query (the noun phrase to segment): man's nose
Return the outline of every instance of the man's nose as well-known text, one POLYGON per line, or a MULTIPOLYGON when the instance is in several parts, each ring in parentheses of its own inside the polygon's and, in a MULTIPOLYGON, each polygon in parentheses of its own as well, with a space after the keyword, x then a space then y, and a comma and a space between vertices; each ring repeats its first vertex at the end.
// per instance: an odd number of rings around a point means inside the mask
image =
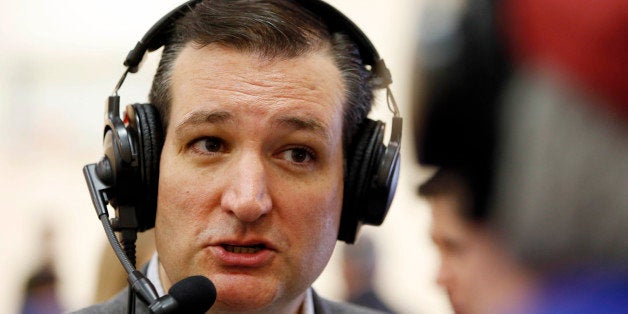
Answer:
POLYGON ((447 287, 449 281, 450 281, 451 277, 450 268, 445 261, 441 261, 438 269, 436 281, 437 284, 442 287, 447 287))
POLYGON ((268 177, 262 157, 255 153, 244 153, 238 158, 233 160, 233 163, 226 175, 227 186, 222 196, 221 203, 222 208, 236 216, 240 220, 244 222, 253 222, 269 212, 272 207, 272 201, 269 192, 267 182, 268 177))

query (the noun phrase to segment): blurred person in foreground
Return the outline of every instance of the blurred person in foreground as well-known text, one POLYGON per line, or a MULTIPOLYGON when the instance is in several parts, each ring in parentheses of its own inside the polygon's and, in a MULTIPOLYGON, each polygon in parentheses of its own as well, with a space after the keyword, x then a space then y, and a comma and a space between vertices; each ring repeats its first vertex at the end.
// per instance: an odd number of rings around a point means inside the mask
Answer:
MULTIPOLYGON (((327 265, 337 240, 353 243, 361 224, 381 224, 391 202, 397 179, 398 149, 390 150, 383 144, 384 123, 366 119, 372 105, 374 90, 386 88, 391 81, 381 59, 361 31, 345 17, 322 1, 256 0, 205 0, 185 3, 151 30, 170 30, 153 38, 163 39, 165 45, 149 97, 152 103, 127 106, 127 128, 143 135, 143 155, 154 155, 139 162, 155 166, 143 168, 157 182, 149 182, 146 189, 155 193, 142 196, 140 187, 125 200, 125 189, 110 189, 120 214, 117 226, 138 222, 138 229, 154 227, 156 253, 143 270, 160 296, 191 276, 201 275, 212 280, 218 293, 210 313, 376 313, 366 308, 322 299, 310 287, 327 265), (124 209, 144 210, 143 215, 125 222, 124 209), (162 128, 164 141, 156 141, 162 128)), ((84 168, 95 205, 103 200, 94 191, 127 173, 110 174, 126 164, 107 165, 118 161, 114 151, 106 145, 119 139, 106 132, 104 143, 107 158, 84 168)), ((83 313, 119 313, 135 307, 138 312, 149 312, 146 300, 129 298, 128 288, 110 300, 85 309, 83 313)), ((114 182, 131 189, 136 180, 114 182)), ((209 290, 200 297, 200 302, 211 298, 209 290)), ((186 288, 185 294, 193 294, 198 286, 186 288)), ((116 121, 115 112, 110 113, 108 121, 116 121)), ((161 47, 150 41, 147 46, 161 47)))
POLYGON ((515 304, 505 313, 626 313, 628 300, 628 122, 628 2, 621 0, 586 1, 580 0, 515 0, 491 1, 469 0, 453 10, 436 5, 425 21, 432 27, 422 27, 419 68, 421 89, 417 94, 415 125, 418 160, 422 165, 453 169, 467 179, 473 197, 472 206, 488 219, 490 228, 521 265, 539 276, 538 286, 525 306, 515 304))
POLYGON ((425 198, 431 207, 432 217, 430 234, 439 251, 440 265, 436 282, 446 290, 455 313, 505 313, 515 305, 522 307, 528 300, 535 286, 536 277, 532 271, 522 266, 500 241, 493 230, 488 226, 486 217, 474 215, 472 195, 465 179, 454 170, 441 168, 419 187, 419 195, 425 198))
POLYGON ((341 264, 344 282, 346 287, 346 294, 345 301, 378 310, 388 313, 396 313, 391 308, 379 295, 376 288, 375 281, 377 266, 377 255, 378 251, 372 238, 363 233, 354 245, 344 245, 342 249, 342 260, 341 264))

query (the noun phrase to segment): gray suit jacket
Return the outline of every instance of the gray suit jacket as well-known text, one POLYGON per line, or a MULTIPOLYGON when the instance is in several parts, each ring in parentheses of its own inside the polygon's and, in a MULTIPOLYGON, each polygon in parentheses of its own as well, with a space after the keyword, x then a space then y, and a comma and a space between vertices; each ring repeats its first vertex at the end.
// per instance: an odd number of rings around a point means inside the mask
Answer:
MULTIPOLYGON (((343 303, 327 300, 319 296, 313 291, 313 300, 315 312, 317 314, 350 314, 357 313, 373 314, 384 313, 367 308, 347 303, 343 303)), ((105 302, 82 309, 72 313, 87 314, 122 314, 127 313, 128 291, 128 287, 111 299, 105 302)), ((146 305, 136 297, 135 300, 135 309, 137 314, 148 314, 150 313, 146 305)))

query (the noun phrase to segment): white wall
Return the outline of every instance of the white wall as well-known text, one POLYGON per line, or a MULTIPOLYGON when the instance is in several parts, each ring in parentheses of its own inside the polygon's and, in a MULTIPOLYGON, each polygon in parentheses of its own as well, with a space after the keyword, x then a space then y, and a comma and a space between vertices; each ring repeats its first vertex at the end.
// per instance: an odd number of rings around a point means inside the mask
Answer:
MULTIPOLYGON (((46 240, 52 249, 60 279, 60 294, 67 308, 72 309, 88 305, 93 292, 98 254, 106 243, 82 177, 81 169, 84 164, 97 161, 100 156, 103 104, 123 70, 122 61, 126 53, 152 24, 181 1, 126 0, 89 1, 0 0, 0 184, 1 215, 0 228, 0 313, 18 312, 23 280, 42 258, 46 246, 41 239, 41 229, 48 224, 53 230, 53 237, 46 240)), ((445 296, 433 283, 438 259, 428 237, 429 210, 415 195, 415 187, 426 174, 415 166, 411 143, 410 122, 407 117, 404 133, 401 179, 395 202, 383 227, 364 229, 373 235, 381 251, 378 284, 385 299, 403 313, 450 313, 445 296)), ((415 44, 414 35, 422 0, 336 0, 331 2, 354 20, 369 36, 393 73, 394 83, 392 87, 403 114, 408 117, 410 112, 409 96, 412 85, 409 69, 415 44)), ((137 75, 130 77, 121 92, 123 103, 145 101, 156 59, 152 56, 137 75)), ((315 285, 322 295, 338 299, 342 296, 342 285, 335 255, 328 268, 315 285)), ((390 118, 382 102, 374 116, 388 122, 390 118)))

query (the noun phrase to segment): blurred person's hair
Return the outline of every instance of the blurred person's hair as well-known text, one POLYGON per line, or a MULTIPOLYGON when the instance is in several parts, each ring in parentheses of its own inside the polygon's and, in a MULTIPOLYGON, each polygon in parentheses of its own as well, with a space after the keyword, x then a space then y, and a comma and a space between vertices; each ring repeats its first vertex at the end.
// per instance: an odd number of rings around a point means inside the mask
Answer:
POLYGON ((468 180, 465 180, 461 173, 452 169, 444 168, 439 168, 423 183, 418 187, 418 195, 428 199, 432 198, 445 197, 451 197, 458 205, 456 209, 462 218, 469 221, 478 222, 483 222, 486 217, 478 214, 475 210, 472 191, 469 186, 468 180))

